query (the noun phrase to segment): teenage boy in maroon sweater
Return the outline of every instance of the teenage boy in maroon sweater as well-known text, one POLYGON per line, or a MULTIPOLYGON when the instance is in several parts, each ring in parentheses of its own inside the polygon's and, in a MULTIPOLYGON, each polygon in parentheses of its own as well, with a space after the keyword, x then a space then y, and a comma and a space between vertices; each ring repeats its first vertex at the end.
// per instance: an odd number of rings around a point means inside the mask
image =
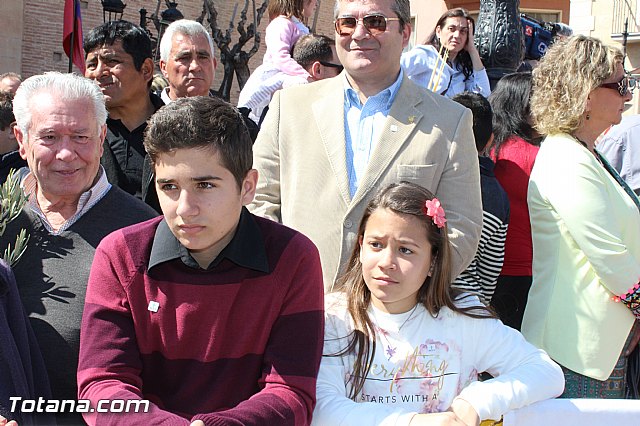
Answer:
POLYGON ((247 425, 308 425, 315 403, 315 385, 323 344, 323 282, 317 248, 304 235, 271 221, 252 216, 244 206, 253 199, 258 175, 252 167, 252 142, 239 111, 215 97, 179 98, 151 117, 144 144, 154 164, 157 191, 164 216, 112 233, 98 246, 90 274, 82 325, 78 382, 80 399, 90 399, 97 412, 99 399, 150 400, 148 413, 85 413, 88 424, 247 425))

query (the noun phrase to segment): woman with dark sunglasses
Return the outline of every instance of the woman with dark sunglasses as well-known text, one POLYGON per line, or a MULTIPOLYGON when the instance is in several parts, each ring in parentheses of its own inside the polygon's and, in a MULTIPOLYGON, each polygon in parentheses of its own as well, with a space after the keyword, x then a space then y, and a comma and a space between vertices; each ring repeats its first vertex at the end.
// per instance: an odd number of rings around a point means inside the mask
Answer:
POLYGON ((624 69, 622 52, 594 38, 579 35, 554 43, 534 70, 531 109, 536 128, 545 138, 538 153, 529 181, 528 198, 533 247, 533 279, 522 323, 522 332, 530 342, 546 351, 564 370, 566 382, 564 398, 625 398, 628 353, 636 346, 639 328, 635 325, 640 313, 640 201, 596 149, 596 140, 607 127, 620 122, 625 105, 632 97, 624 69))
POLYGON ((474 20, 465 8, 456 8, 447 11, 440 17, 433 31, 427 38, 424 43, 403 54, 401 59, 401 63, 408 77, 418 84, 440 94, 450 98, 465 91, 469 91, 481 94, 486 97, 490 94, 490 86, 487 74, 478 52, 474 44, 474 20))

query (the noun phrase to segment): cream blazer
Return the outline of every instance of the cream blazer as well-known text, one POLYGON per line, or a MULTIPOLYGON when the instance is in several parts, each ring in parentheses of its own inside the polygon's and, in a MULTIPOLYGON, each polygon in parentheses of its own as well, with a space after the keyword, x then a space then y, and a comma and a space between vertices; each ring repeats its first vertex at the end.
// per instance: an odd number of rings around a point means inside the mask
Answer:
POLYGON ((347 171, 344 114, 344 90, 346 78, 344 73, 337 77, 279 91, 272 100, 266 117, 254 146, 254 167, 260 172, 256 196, 250 209, 253 213, 273 219, 302 232, 316 244, 320 252, 326 291, 332 289, 336 278, 346 264, 357 239, 357 229, 366 205, 379 188, 393 182, 410 181, 428 188, 440 199, 446 212, 451 240, 454 277, 468 266, 475 254, 481 230, 482 218, 478 162, 472 129, 472 116, 470 111, 458 104, 419 87, 405 77, 402 82, 366 171, 354 196, 350 195, 347 171))
POLYGON ((541 147, 531 174, 528 190, 528 200, 533 242, 533 281, 523 319, 522 332, 530 342, 546 351, 555 361, 576 372, 600 380, 605 380, 610 376, 634 321, 634 316, 624 304, 613 302, 612 297, 624 293, 640 279, 640 213, 633 201, 590 152, 569 135, 560 134, 547 137, 541 147))

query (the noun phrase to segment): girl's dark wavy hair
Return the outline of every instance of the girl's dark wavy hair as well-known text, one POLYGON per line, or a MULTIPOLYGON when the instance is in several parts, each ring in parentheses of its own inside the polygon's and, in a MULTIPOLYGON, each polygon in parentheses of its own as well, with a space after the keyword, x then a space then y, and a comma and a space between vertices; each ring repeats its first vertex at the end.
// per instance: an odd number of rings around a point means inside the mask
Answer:
MULTIPOLYGON (((442 46, 436 32, 437 27, 443 28, 445 23, 448 18, 457 17, 467 18, 471 22, 475 31, 475 21, 466 9, 462 8, 455 8, 447 11, 439 18, 434 29, 426 39, 423 44, 432 45, 438 52, 442 46)), ((473 73, 473 65, 469 53, 463 49, 456 56, 454 63, 458 69, 460 69, 465 77, 465 82, 473 73)))
MULTIPOLYGON (((462 298, 461 291, 451 288, 451 255, 446 223, 443 228, 438 228, 430 217, 424 213, 425 202, 434 198, 433 193, 418 185, 407 182, 391 184, 379 191, 369 203, 366 208, 358 229, 359 240, 363 238, 368 219, 376 209, 387 209, 397 214, 413 216, 419 219, 423 226, 415 231, 424 231, 432 248, 431 256, 432 262, 431 276, 426 278, 417 295, 417 302, 423 305, 432 316, 437 317, 441 308, 447 307, 453 311, 476 318, 491 318, 495 316, 490 311, 478 306, 458 307, 454 301, 462 298)), ((325 356, 340 356, 355 353, 356 357, 350 381, 352 386, 348 397, 354 400, 364 385, 367 376, 370 370, 376 347, 375 333, 372 322, 367 313, 371 298, 371 294, 363 279, 362 266, 359 259, 360 245, 356 244, 351 254, 346 271, 338 280, 337 285, 346 295, 348 311, 354 322, 354 329, 346 348, 334 354, 325 354, 325 356)))
POLYGON ((502 145, 506 140, 515 135, 521 138, 530 144, 538 146, 539 142, 534 139, 535 131, 530 122, 530 100, 532 85, 532 72, 522 72, 509 74, 501 78, 488 98, 493 111, 493 127, 494 139, 493 152, 497 158, 502 145))

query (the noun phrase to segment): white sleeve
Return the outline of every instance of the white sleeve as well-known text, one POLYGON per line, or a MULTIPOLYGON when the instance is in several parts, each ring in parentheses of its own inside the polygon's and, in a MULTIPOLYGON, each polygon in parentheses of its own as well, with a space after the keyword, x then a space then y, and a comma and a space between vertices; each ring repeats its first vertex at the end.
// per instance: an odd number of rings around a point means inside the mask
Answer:
MULTIPOLYGON (((430 46, 417 46, 411 50, 401 55, 401 65, 408 78, 420 86, 426 88, 436 67, 440 63, 441 59, 436 51, 430 46)), ((443 90, 447 87, 450 73, 445 71, 442 74, 440 83, 438 89, 443 90)))
POLYGON ((486 371, 495 378, 482 382, 473 382, 463 390, 458 397, 470 403, 478 413, 481 420, 490 419, 498 419, 505 413, 541 400, 557 397, 564 391, 564 376, 559 366, 542 350, 536 348, 525 340, 519 332, 502 324, 499 320, 491 319, 472 320, 476 326, 468 328, 473 331, 473 335, 468 337, 468 341, 475 341, 475 347, 469 348, 478 372, 486 371))
POLYGON ((349 390, 346 383, 350 376, 353 357, 346 355, 334 356, 347 345, 351 336, 343 320, 332 315, 325 315, 325 342, 322 359, 317 380, 316 398, 317 402, 313 415, 312 426, 343 426, 379 425, 383 426, 407 426, 416 413, 404 410, 397 407, 369 402, 356 402, 348 397, 349 390))

